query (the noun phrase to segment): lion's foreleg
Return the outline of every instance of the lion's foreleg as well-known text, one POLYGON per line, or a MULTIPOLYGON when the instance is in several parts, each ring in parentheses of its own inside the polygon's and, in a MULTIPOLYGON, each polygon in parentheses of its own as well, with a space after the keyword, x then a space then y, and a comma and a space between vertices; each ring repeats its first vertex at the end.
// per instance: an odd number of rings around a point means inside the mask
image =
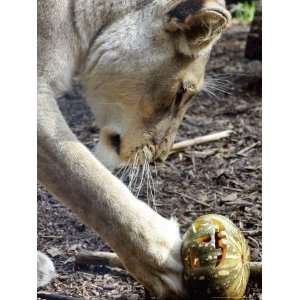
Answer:
POLYGON ((124 184, 107 170, 90 152, 85 146, 78 141, 67 125, 57 106, 56 102, 51 95, 51 91, 44 87, 39 95, 38 118, 38 179, 65 204, 77 214, 83 222, 91 226, 102 238, 108 242, 118 255, 125 266, 136 278, 160 296, 171 293, 182 294, 182 266, 180 256, 181 241, 177 225, 173 222, 162 217, 145 204, 134 197, 124 184))

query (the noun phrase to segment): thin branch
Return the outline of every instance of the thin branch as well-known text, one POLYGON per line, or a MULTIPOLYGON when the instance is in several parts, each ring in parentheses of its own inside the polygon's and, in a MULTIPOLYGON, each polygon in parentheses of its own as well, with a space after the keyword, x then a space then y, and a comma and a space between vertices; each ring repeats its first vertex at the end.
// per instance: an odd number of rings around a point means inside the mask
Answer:
POLYGON ((109 266, 112 267, 116 267, 124 269, 124 267, 119 258, 115 253, 107 252, 103 252, 97 251, 99 252, 84 252, 80 253, 75 256, 75 261, 76 265, 80 267, 80 266, 99 265, 109 266))
POLYGON ((203 144, 220 140, 221 139, 229 137, 233 132, 232 130, 226 130, 224 131, 207 135, 199 137, 192 139, 187 140, 174 144, 171 150, 171 153, 173 153, 181 151, 188 147, 195 145, 203 144))
POLYGON ((44 292, 39 292, 37 293, 37 297, 38 299, 49 300, 85 300, 84 298, 74 297, 61 295, 57 294, 53 294, 44 292))
POLYGON ((254 143, 248 147, 247 147, 243 149, 237 153, 238 155, 243 156, 245 153, 254 148, 260 143, 256 142, 254 143))

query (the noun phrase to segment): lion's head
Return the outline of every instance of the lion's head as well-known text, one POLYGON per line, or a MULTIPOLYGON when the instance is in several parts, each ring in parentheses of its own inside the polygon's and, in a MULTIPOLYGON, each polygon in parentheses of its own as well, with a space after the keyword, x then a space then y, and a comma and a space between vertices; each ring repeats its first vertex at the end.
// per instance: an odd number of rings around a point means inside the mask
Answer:
POLYGON ((187 0, 176 1, 175 0, 147 1, 147 5, 131 11, 109 23, 96 38, 90 50, 82 78, 88 101, 94 112, 100 129, 100 140, 96 150, 96 155, 107 167, 112 168, 131 161, 138 156, 138 161, 142 162, 146 156, 149 160, 158 158, 162 159, 166 158, 173 143, 178 128, 193 96, 203 87, 205 70, 212 46, 220 36, 222 31, 230 21, 230 15, 226 9, 223 0, 187 0))

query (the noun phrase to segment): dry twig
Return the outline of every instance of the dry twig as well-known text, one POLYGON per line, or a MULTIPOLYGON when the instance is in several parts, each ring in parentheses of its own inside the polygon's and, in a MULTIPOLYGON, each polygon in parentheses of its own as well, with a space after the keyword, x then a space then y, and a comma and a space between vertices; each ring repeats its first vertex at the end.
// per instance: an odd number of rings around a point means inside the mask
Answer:
POLYGON ((171 150, 171 153, 173 153, 181 151, 188 147, 195 145, 197 145, 211 142, 219 140, 230 136, 233 132, 232 130, 226 130, 224 131, 207 135, 199 137, 193 139, 185 140, 181 142, 174 144, 171 150))
POLYGON ((85 300, 84 298, 74 297, 66 296, 62 295, 54 294, 43 292, 39 292, 37 293, 37 297, 38 299, 49 300, 85 300))
POLYGON ((98 251, 99 252, 83 252, 76 255, 75 260, 76 265, 80 267, 82 266, 97 265, 101 265, 113 267, 116 267, 124 269, 124 267, 119 258, 115 253, 98 251))

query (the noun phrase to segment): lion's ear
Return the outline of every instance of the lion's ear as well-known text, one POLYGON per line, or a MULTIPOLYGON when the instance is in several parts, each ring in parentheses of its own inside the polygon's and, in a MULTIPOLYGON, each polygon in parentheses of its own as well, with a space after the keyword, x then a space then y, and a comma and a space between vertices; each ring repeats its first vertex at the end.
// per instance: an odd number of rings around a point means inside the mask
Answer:
MULTIPOLYGON (((231 20, 231 14, 225 9, 225 4, 223 0, 185 0, 178 3, 168 11, 165 15, 165 27, 168 32, 179 33, 179 50, 185 54, 191 54, 213 44, 214 41, 217 40, 223 30, 227 27, 231 20), (190 52, 192 53, 185 53, 190 52)), ((178 34, 175 34, 175 38, 178 38, 178 34)))

